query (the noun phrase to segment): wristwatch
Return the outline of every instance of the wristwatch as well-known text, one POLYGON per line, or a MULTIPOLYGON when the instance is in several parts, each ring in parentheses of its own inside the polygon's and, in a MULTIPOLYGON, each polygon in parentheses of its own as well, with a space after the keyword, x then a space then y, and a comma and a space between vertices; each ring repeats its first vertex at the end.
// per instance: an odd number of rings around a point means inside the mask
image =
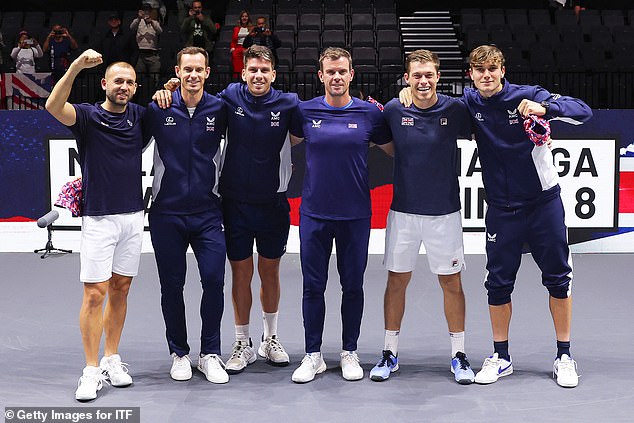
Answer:
POLYGON ((550 107, 550 103, 547 101, 544 101, 540 102, 540 105, 545 108, 545 113, 548 114, 549 112, 550 107))

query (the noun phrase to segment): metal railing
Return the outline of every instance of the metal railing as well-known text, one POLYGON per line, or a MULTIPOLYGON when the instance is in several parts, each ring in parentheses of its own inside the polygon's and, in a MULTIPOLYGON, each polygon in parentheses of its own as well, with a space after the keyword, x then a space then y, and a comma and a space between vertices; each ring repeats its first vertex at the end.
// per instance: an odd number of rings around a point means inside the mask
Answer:
MULTIPOLYGON (((553 93, 572 96, 583 100, 591 107, 596 109, 600 108, 625 109, 634 108, 634 72, 507 72, 506 76, 509 82, 519 84, 540 85, 553 93)), ((361 90, 364 96, 371 96, 384 103, 397 96, 404 84, 401 72, 379 72, 373 73, 356 74, 351 86, 361 90)), ((323 94, 323 87, 315 73, 279 72, 273 87, 288 92, 296 92, 302 100, 306 100, 323 94)), ((69 101, 73 103, 87 102, 92 103, 100 101, 105 97, 100 82, 102 75, 97 73, 83 72, 76 79, 69 101)), ((139 74, 138 79, 139 86, 134 101, 144 105, 150 101, 152 94, 172 75, 154 74, 139 74)), ((230 72, 223 73, 214 72, 207 81, 205 89, 210 93, 215 94, 225 88, 229 83, 240 81, 230 72)), ((463 80, 455 82, 444 82, 441 78, 437 92, 455 96, 461 95, 465 87, 471 87, 471 82, 465 73, 463 80)), ((30 106, 42 106, 45 100, 25 97, 16 102, 10 96, 1 100, 0 107, 7 108, 27 109, 38 108, 30 106)))

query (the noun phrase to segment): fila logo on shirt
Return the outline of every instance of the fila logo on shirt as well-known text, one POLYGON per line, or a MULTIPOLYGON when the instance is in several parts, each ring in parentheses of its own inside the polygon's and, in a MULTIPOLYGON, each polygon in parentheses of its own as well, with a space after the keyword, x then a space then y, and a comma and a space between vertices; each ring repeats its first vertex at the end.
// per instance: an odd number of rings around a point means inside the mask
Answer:
POLYGON ((211 132, 215 131, 215 117, 209 118, 211 117, 206 117, 206 131, 211 131, 211 132))
POLYGON ((321 126, 322 120, 317 120, 313 119, 312 122, 312 127, 315 128, 320 128, 321 126))
POLYGON ((271 116, 271 127, 279 127, 280 125, 280 113, 282 112, 271 112, 273 111, 270 112, 271 116))
POLYGON ((439 122, 441 126, 447 126, 448 124, 448 119, 445 117, 441 117, 439 122))
POLYGON ((507 112, 509 116, 509 125, 518 124, 519 124, 518 114, 517 112, 517 108, 513 110, 508 110, 507 108, 507 112))
POLYGON ((410 117, 402 117, 401 124, 403 126, 414 126, 414 118, 410 117))
POLYGON ((240 107, 239 107, 233 112, 237 115, 244 117, 244 110, 240 107))
POLYGON ((487 242, 491 242, 495 243, 496 242, 497 234, 491 234, 487 232, 487 242))
POLYGON ((171 116, 167 116, 165 119, 164 127, 165 126, 175 126, 176 124, 173 117, 171 116))

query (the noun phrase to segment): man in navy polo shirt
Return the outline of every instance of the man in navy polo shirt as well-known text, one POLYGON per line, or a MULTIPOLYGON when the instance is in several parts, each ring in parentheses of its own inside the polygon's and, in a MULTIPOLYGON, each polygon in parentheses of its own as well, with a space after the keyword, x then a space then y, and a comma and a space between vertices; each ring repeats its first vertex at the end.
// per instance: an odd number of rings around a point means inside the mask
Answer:
POLYGON ((369 143, 382 144, 389 142, 390 134, 379 109, 374 105, 350 96, 349 85, 354 75, 350 53, 340 48, 328 48, 321 54, 319 76, 325 87, 326 95, 300 104, 297 119, 302 125, 299 129, 290 129, 296 143, 303 138, 306 144, 306 168, 300 212, 300 248, 303 279, 303 311, 306 355, 291 377, 294 382, 303 383, 313 380, 315 375, 327 370, 321 352, 325 310, 324 294, 328 277, 328 267, 334 239, 337 250, 337 266, 343 291, 341 309, 343 330, 341 360, 343 376, 346 380, 359 380, 364 376, 356 352, 363 310, 363 281, 367 260, 371 213, 367 159, 369 143))
POLYGON ((170 373, 172 379, 182 381, 192 378, 183 293, 187 269, 186 256, 187 249, 190 245, 196 257, 203 291, 200 308, 202 322, 200 354, 197 367, 211 383, 225 383, 230 380, 220 356, 220 327, 224 306, 225 241, 222 225, 222 214, 218 189, 218 179, 220 160, 220 142, 226 127, 226 116, 223 102, 204 91, 204 83, 210 73, 207 51, 198 47, 186 47, 177 54, 176 73, 180 80, 180 87, 174 94, 172 107, 163 110, 155 103, 150 104, 144 122, 146 138, 153 137, 156 143, 154 159, 153 201, 149 216, 150 231, 161 284, 161 302, 169 350, 173 358, 170 373))
POLYGON ((83 401, 95 399, 105 380, 109 379, 112 386, 128 386, 133 382, 118 353, 118 348, 127 310, 127 297, 132 279, 138 271, 142 240, 144 219, 141 183, 141 159, 143 143, 141 121, 146 109, 129 102, 136 91, 136 75, 132 66, 124 62, 116 62, 107 67, 101 86, 107 97, 103 103, 70 105, 67 101, 75 79, 81 70, 94 67, 104 62, 101 54, 89 49, 82 53, 72 64, 55 86, 46 104, 46 109, 76 136, 82 174, 82 222, 80 259, 81 263, 80 278, 85 287, 80 315, 80 323, 86 363, 75 394, 76 399, 83 401), (102 333, 105 333, 104 358, 99 362, 98 357, 102 333), (101 310, 107 295, 105 310, 101 310))
POLYGON ((464 264, 464 258, 457 165, 457 137, 471 138, 471 122, 465 106, 460 100, 437 93, 436 89, 440 76, 438 55, 428 50, 416 50, 407 56, 405 78, 413 95, 413 107, 405 107, 395 98, 385 106, 384 115, 392 133, 394 156, 394 194, 387 222, 384 263, 388 271, 388 279, 384 297, 385 341, 382 357, 370 373, 371 380, 384 381, 398 368, 398 339, 405 306, 406 291, 418 258, 421 242, 425 245, 430 270, 437 275, 444 297, 444 310, 451 341, 451 369, 458 383, 467 384, 474 382, 474 374, 465 354, 464 332, 465 328, 465 299, 460 277, 464 264))

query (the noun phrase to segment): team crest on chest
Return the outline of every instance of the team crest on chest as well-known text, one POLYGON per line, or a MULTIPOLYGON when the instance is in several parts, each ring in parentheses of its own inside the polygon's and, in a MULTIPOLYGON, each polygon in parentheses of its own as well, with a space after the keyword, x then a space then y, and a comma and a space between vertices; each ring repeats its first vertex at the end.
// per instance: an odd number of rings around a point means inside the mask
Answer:
POLYGON ((215 130, 215 117, 206 117, 206 131, 209 132, 214 132, 215 130))
POLYGON ((176 124, 176 123, 173 116, 167 116, 165 119, 164 127, 165 126, 175 126, 176 124))
POLYGON ((237 115, 244 117, 244 110, 240 106, 233 112, 237 115))
POLYGON ((509 119, 509 125, 512 125, 520 123, 519 122, 517 108, 513 110, 507 110, 508 115, 509 119))

